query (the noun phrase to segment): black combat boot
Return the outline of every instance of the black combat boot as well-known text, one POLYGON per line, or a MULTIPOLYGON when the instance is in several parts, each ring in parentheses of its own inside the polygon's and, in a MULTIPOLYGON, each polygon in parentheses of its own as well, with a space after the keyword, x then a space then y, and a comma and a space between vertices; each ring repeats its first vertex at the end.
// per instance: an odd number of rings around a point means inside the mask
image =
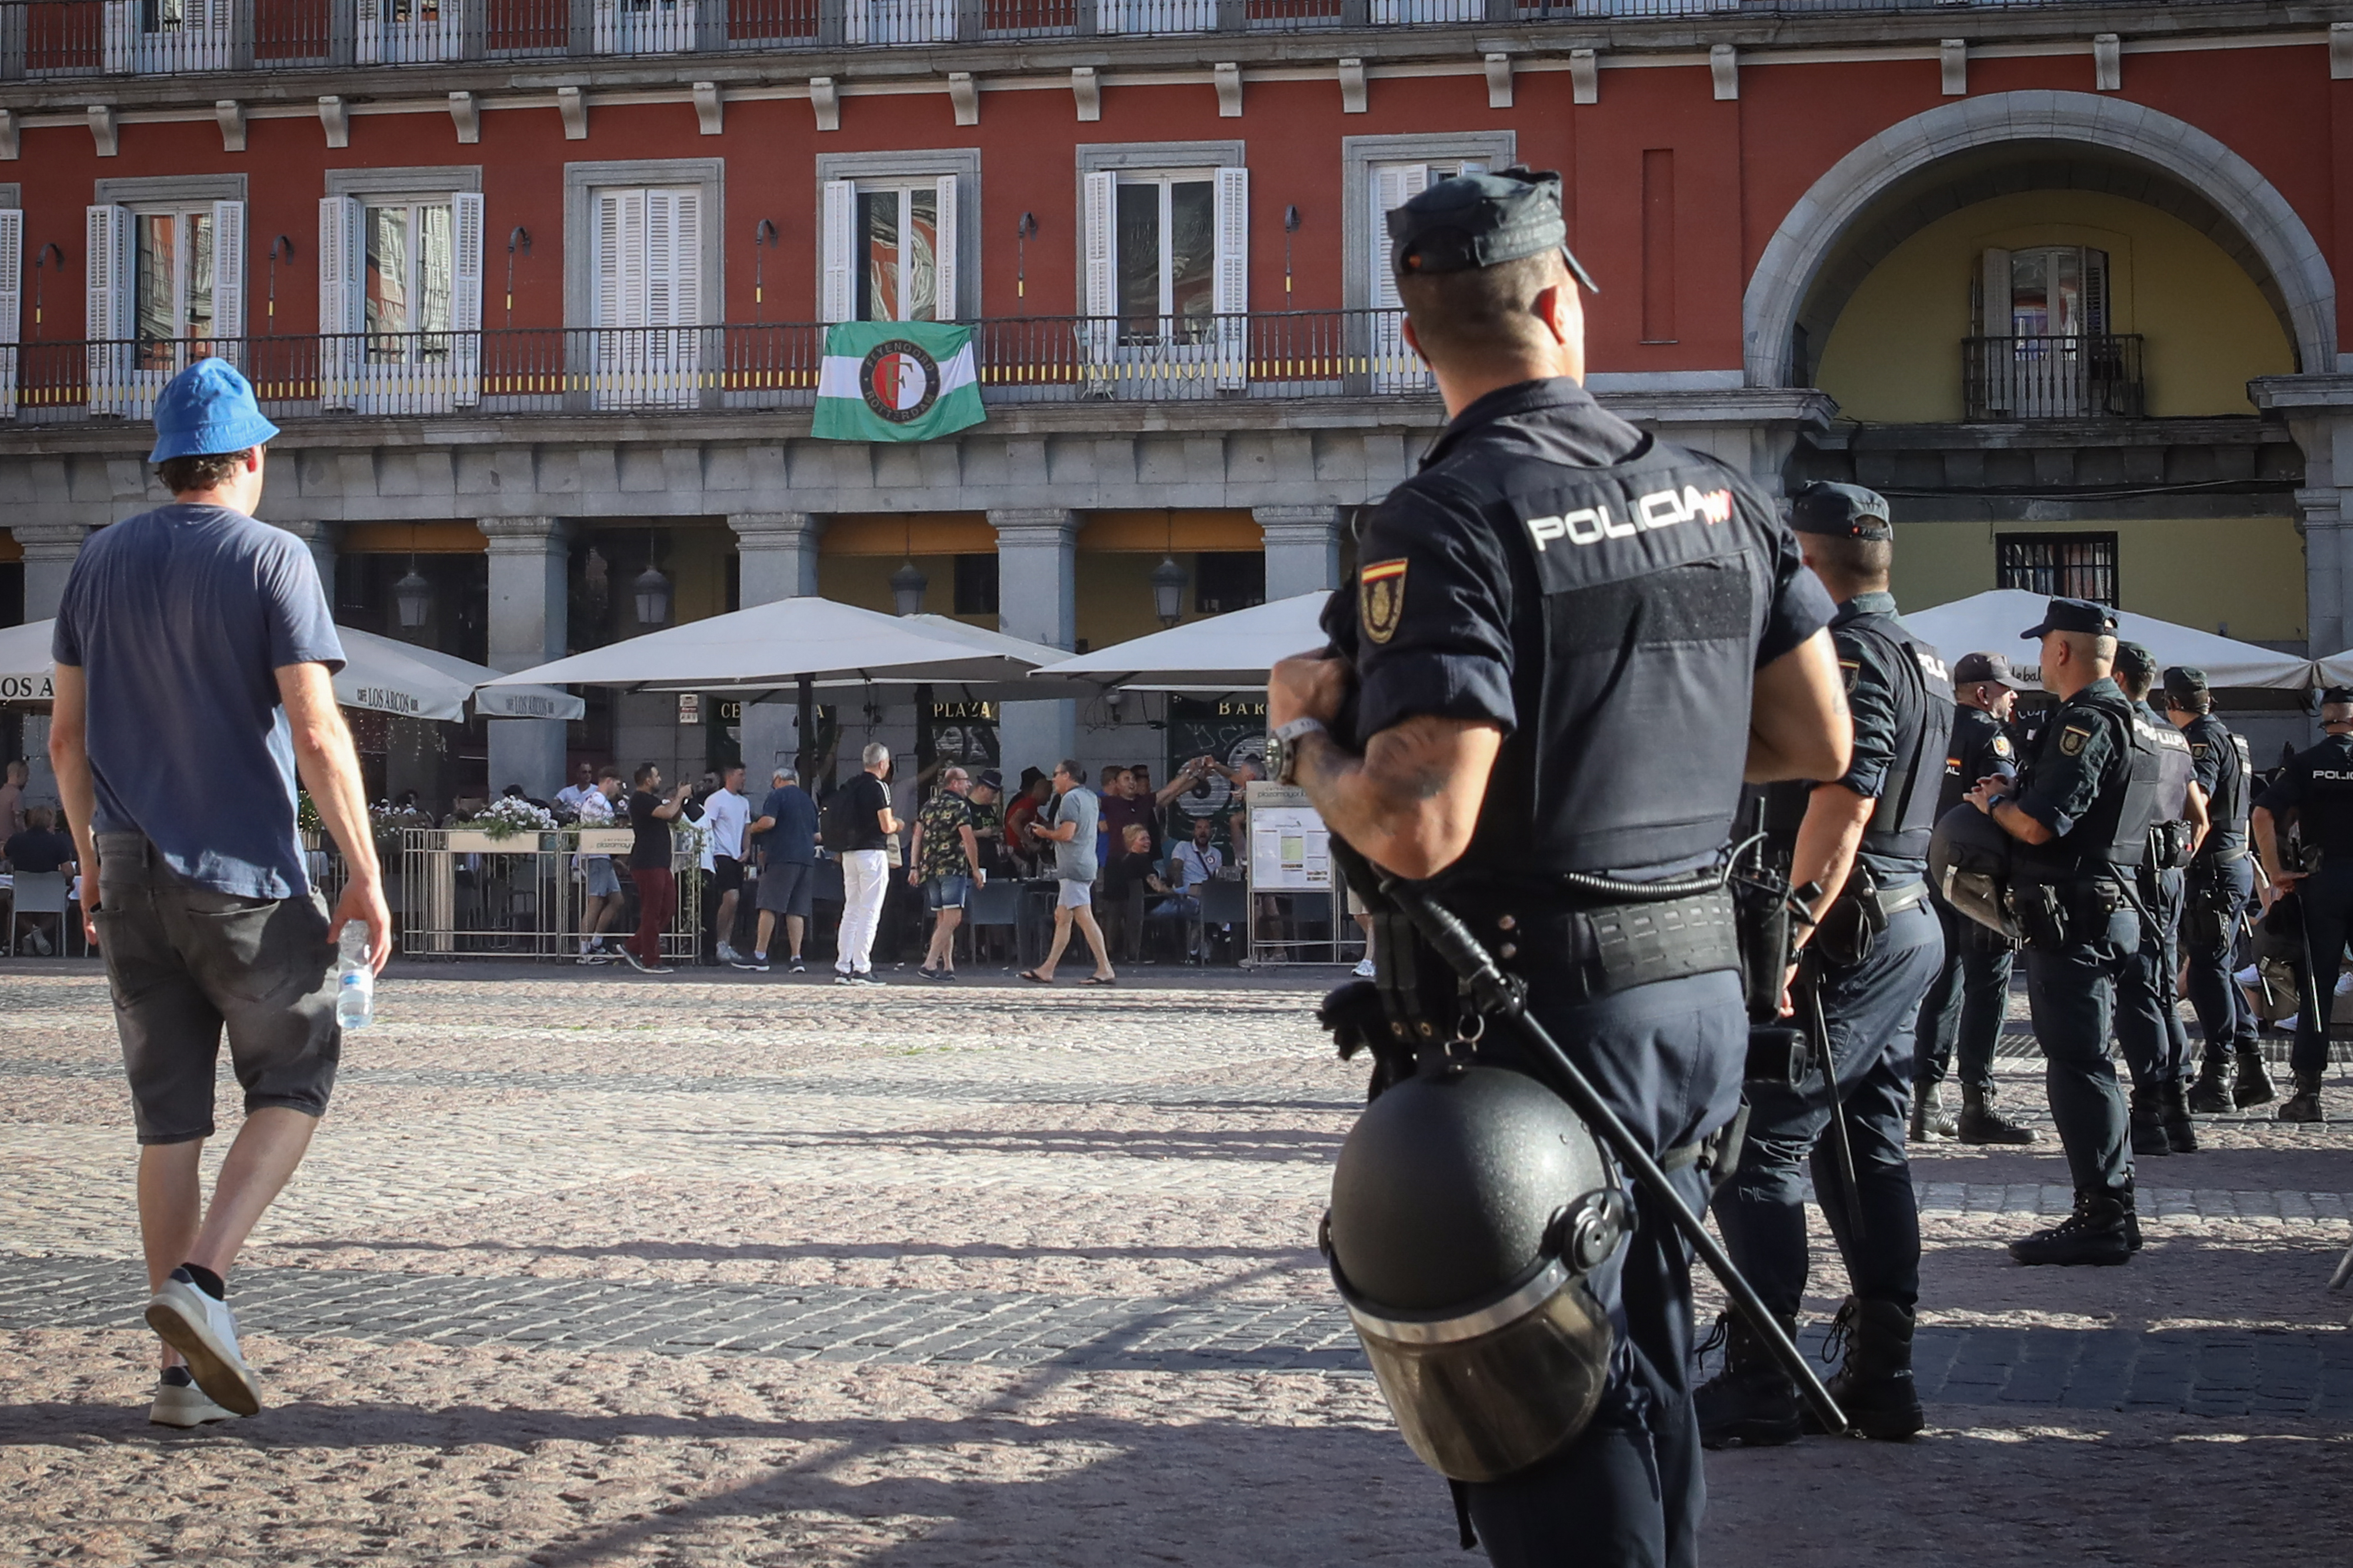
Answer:
POLYGON ((2170 1152, 2178 1153, 2199 1152, 2199 1143, 2187 1100, 2185 1082, 2177 1078, 2159 1085, 2158 1094, 2160 1123, 2170 1152))
POLYGON ((2294 1075, 2294 1093, 2279 1108, 2275 1118, 2282 1122, 2320 1123, 2326 1121, 2320 1103, 2321 1073, 2296 1071, 2294 1075))
POLYGON ((1944 1108, 1940 1084, 1915 1083, 1913 1096, 1913 1108, 1908 1129, 1908 1142, 1920 1144, 1936 1140, 1949 1140, 1957 1137, 1957 1122, 1944 1108))
POLYGON ((2239 1109, 2247 1109, 2271 1103, 2276 1097, 2276 1092, 2260 1053, 2259 1047, 2242 1046, 2235 1050, 2237 1076, 2232 1091, 2233 1105, 2239 1109))
POLYGON ((1957 1140, 1964 1144, 1985 1145, 1989 1144, 2023 1145, 2037 1142, 2038 1135, 2034 1131, 2011 1121, 1991 1109, 1991 1090, 1963 1087, 1963 1104, 1957 1126, 1957 1140))
MULTIPOLYGON (((1797 1441, 1802 1433, 1799 1395, 1792 1380, 1746 1321, 1729 1313, 1719 1320, 1717 1335, 1725 1346, 1725 1370, 1694 1391, 1694 1399, 1704 1447, 1713 1450, 1734 1447, 1781 1446, 1797 1441)), ((1781 1327, 1795 1339, 1795 1319, 1783 1319, 1781 1327)))
POLYGON ((2158 1091, 2136 1087, 2131 1090, 2129 1111, 2129 1140, 2132 1152, 2137 1157, 2169 1154, 2172 1151, 2163 1126, 2158 1091))
MULTIPOLYGON (((1830 1379, 1827 1386, 1855 1430, 1867 1438, 1904 1440, 1917 1435, 1926 1423, 1911 1367, 1915 1311, 1893 1303, 1849 1297, 1834 1321, 1829 1343, 1833 1350, 1843 1343, 1844 1356, 1839 1370, 1830 1379)), ((1816 1435, 1824 1430, 1810 1407, 1804 1413, 1805 1431, 1816 1435)))
POLYGON ((2207 1057, 2195 1083, 2188 1089, 2186 1104, 2190 1111, 2208 1114, 2224 1113, 2235 1109, 2232 1093, 2231 1078, 2226 1058, 2219 1054, 2207 1057))
POLYGON ((2010 1244, 2010 1256, 2022 1265, 2112 1266, 2128 1263, 2138 1226, 2128 1195, 2122 1201, 2111 1195, 2078 1193, 2072 1215, 2056 1225, 2010 1244))

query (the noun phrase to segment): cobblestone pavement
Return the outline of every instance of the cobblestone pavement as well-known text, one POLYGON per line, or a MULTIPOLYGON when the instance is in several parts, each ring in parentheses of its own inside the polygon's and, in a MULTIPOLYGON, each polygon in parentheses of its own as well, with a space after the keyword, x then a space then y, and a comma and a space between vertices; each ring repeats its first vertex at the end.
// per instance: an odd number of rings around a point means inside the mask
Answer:
MULTIPOLYGON (((145 1425, 153 1341, 142 1328, 127 1115, 103 982, 85 964, 0 966, 0 1562, 1050 1564, 1457 1563, 1444 1488, 1398 1441, 1311 1246, 1332 1159, 1360 1100, 1360 1071, 1333 1061, 1306 1013, 1312 979, 1159 977, 1110 993, 989 984, 849 992, 787 981, 411 966, 383 984, 381 1025, 350 1039, 335 1106, 300 1178, 263 1224, 234 1281, 248 1347, 269 1388, 262 1417, 184 1435, 145 1425)), ((2006 1107, 2046 1131, 2035 1150, 1928 1149, 1915 1162, 1927 1249, 1918 1372, 1933 1425, 1911 1446, 1830 1442, 1711 1458, 1710 1563, 1767 1565, 2341 1562, 2353 1484, 2353 1299, 2321 1288, 2353 1234, 2346 1123, 2295 1129, 2242 1116, 2204 1121, 2207 1152, 2141 1163, 2149 1248, 2124 1270, 2019 1270, 2000 1244, 2069 1203, 2028 1035, 2014 1034, 2000 1057, 2006 1107)), ((1820 1235, 1810 1340, 1836 1305, 1840 1275, 1820 1235)), ((2331 1114, 2353 1121, 2353 1088, 2336 1068, 2331 1114)))

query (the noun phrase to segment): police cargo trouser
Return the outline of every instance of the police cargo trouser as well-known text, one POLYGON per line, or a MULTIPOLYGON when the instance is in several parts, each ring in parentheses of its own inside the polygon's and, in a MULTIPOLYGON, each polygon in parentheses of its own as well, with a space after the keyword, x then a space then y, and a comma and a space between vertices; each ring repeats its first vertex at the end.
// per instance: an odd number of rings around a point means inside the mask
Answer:
POLYGON ((2011 949, 2000 936, 1964 916, 1932 893, 1944 939, 1944 956, 1922 1002, 1917 1017, 1914 1072, 1915 1082, 1933 1086, 1942 1083, 1957 1068, 1957 1079, 1964 1088, 1990 1092, 1994 1086, 1993 1063, 2002 1024, 2005 1020, 2012 966, 2011 949))
MULTIPOLYGON (((1618 1332, 1609 1384, 1590 1426, 1553 1458, 1504 1481, 1465 1486, 1469 1516, 1492 1562, 1504 1568, 1555 1568, 1568 1563, 1604 1568, 1695 1568, 1704 1495, 1698 1427, 1691 1398, 1692 1300, 1689 1249, 1665 1214, 1630 1182, 1638 1223, 1614 1262, 1588 1279, 1618 1332)), ((1582 1001, 1547 994, 1541 973, 1534 974, 1530 1009, 1654 1157, 1688 1145, 1731 1119, 1737 1103, 1748 1029, 1738 975, 1727 970, 1648 984, 1582 1001)), ((1707 1202, 1708 1172, 1687 1163, 1670 1177, 1694 1212, 1707 1202)), ((1526 1069, 1526 1060, 1500 1028, 1487 1035, 1481 1058, 1526 1069)))
POLYGON ((2353 857, 2328 857, 2318 869, 2296 883, 2304 908, 2305 932, 2309 943, 2314 969, 2311 990, 2318 997, 2318 1016, 2312 1016, 2313 1009, 2300 1003, 2290 1066, 2297 1074, 2320 1074, 2327 1068, 2328 1025, 2348 933, 2353 933, 2353 857))
POLYGON ((2203 1063, 2219 1072, 2236 1048, 2252 1048, 2258 1040, 2253 1015, 2246 996, 2233 979, 2240 926, 2253 887, 2253 864, 2242 851, 2225 860, 2200 859, 2188 873, 2182 923, 2182 941, 2188 996, 2204 1036, 2203 1063))
POLYGON ((2187 1031, 2179 1013, 2175 980, 2179 968, 2179 932, 2185 895, 2185 873, 2178 869, 2160 869, 2141 878, 2138 890, 2158 921, 2154 931, 2144 922, 2136 952, 2119 979, 2115 1032, 2136 1090, 2149 1093, 2189 1074, 2187 1031))
POLYGON ((1757 1082, 1746 1086, 1750 1111, 1738 1168, 1714 1205, 1728 1252, 1770 1310, 1785 1320, 1799 1315, 1809 1275, 1804 1186, 1810 1171, 1818 1201, 1840 1248, 1853 1295, 1910 1308, 1917 1301, 1920 1247, 1916 1200, 1905 1152, 1914 1048, 1913 1025, 1923 994, 1945 957, 1943 931, 1926 903, 1892 914, 1866 956, 1854 964, 1821 963, 1820 992, 1840 1106, 1854 1165, 1853 1205, 1850 1209, 1842 1152, 1833 1130, 1831 1083, 1819 1071, 1800 1089, 1757 1082))
POLYGON ((2055 885, 2022 884, 2013 889, 2013 902, 2040 911, 2022 921, 2028 931, 2025 955, 2031 1021, 2046 1060, 2046 1092, 2076 1194, 2120 1198, 2127 1189, 2132 1171, 2126 1143, 2126 1107, 2108 1047, 2119 981, 2140 946, 2140 921, 2113 885, 2073 882, 2055 885))

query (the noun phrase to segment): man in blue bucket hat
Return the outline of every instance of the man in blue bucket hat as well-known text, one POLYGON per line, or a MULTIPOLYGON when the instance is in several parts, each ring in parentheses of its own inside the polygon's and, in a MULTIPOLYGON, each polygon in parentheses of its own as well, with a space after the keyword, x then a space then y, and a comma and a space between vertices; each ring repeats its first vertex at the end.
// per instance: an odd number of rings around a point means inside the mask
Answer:
POLYGON ((345 659, 311 553, 298 538, 253 518, 263 490, 266 442, 279 434, 234 365, 207 357, 174 377, 156 401, 153 461, 174 502, 99 531, 77 558, 56 617, 52 759, 85 869, 90 931, 108 965, 141 1151, 137 1201, 152 1290, 145 1319, 165 1342, 152 1421, 182 1427, 259 1413, 259 1386, 239 1351, 225 1279, 248 1233, 297 1168, 329 1100, 341 1047, 334 972, 338 933, 356 921, 380 969, 390 930, 355 752, 331 682, 345 659), (198 1157, 213 1125, 214 1067, 225 1028, 247 1117, 205 1205, 198 1157), (297 774, 344 857, 350 878, 332 917, 311 884, 297 826, 297 774))

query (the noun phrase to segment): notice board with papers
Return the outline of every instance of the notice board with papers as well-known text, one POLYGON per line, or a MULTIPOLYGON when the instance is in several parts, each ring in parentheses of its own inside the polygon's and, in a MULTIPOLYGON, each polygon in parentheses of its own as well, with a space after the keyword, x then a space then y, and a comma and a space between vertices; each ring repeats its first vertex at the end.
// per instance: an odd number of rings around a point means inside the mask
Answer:
POLYGON ((1305 792, 1298 787, 1254 781, 1246 789, 1249 840, 1248 870, 1250 886, 1257 891, 1330 891, 1335 884, 1327 830, 1318 812, 1308 802, 1305 792))

